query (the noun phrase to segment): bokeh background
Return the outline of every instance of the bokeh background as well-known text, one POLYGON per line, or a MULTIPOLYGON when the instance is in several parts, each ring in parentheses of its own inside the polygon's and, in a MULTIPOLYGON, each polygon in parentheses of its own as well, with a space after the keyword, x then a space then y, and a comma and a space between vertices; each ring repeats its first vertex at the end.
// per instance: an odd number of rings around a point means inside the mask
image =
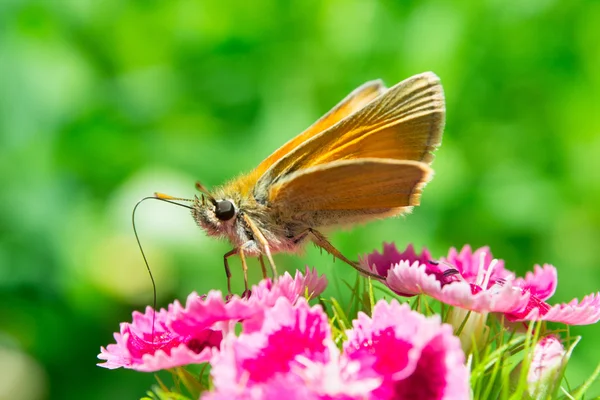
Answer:
MULTIPOLYGON (((305 128, 359 84, 378 77, 391 85, 415 73, 431 70, 440 75, 447 95, 447 128, 435 162, 436 177, 424 193, 422 205, 409 217, 383 221, 332 234, 331 241, 350 257, 380 248, 383 240, 428 247, 439 257, 453 245, 491 246, 494 256, 505 259, 508 268, 523 273, 537 263, 551 263, 559 268, 559 287, 552 301, 566 301, 600 290, 600 32, 600 2, 557 0, 455 2, 431 1, 239 1, 2 0, 0 12, 0 399, 132 399, 141 397, 154 381, 153 375, 124 370, 110 371, 95 366, 100 346, 110 343, 120 321, 130 321, 131 311, 152 303, 152 289, 131 229, 131 210, 138 200, 157 191, 191 198, 197 178, 209 188, 250 169, 277 147, 305 128)), ((156 278, 161 306, 192 292, 226 288, 221 258, 230 245, 205 237, 185 209, 154 201, 143 202, 136 217, 141 239, 156 278)), ((331 295, 344 290, 343 280, 354 281, 354 271, 309 246, 304 256, 275 256, 279 266, 289 270, 309 265, 328 275, 331 295)), ((599 325, 571 329, 584 336, 566 372, 574 387, 590 375, 600 359, 599 325)), ((235 289, 241 291, 239 260, 233 264, 235 289)), ((259 279, 258 264, 253 260, 252 280, 259 279)))

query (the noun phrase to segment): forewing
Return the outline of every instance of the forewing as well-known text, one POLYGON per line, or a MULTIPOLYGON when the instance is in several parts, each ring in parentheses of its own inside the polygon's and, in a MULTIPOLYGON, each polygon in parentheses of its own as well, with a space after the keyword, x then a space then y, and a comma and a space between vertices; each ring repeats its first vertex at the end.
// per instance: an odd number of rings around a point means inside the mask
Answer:
POLYGON ((259 164, 252 173, 256 176, 260 176, 272 166, 277 161, 283 157, 296 147, 318 134, 332 126, 349 115, 360 109, 383 93, 386 89, 381 80, 373 80, 365 83, 354 90, 332 109, 302 133, 292 139, 282 146, 259 164))
POLYGON ((394 86, 360 109, 294 148, 270 167, 258 181, 255 197, 263 201, 265 189, 297 171, 336 161, 366 158, 378 158, 400 160, 412 160, 430 164, 433 158, 433 152, 441 143, 445 114, 445 107, 443 90, 438 77, 430 71, 410 78, 394 86))
POLYGON ((419 204, 422 189, 432 177, 432 171, 426 163, 415 161, 402 161, 386 159, 369 158, 368 159, 337 161, 301 170, 286 177, 271 187, 269 194, 269 202, 275 206, 295 211, 340 210, 365 210, 415 206, 419 204))

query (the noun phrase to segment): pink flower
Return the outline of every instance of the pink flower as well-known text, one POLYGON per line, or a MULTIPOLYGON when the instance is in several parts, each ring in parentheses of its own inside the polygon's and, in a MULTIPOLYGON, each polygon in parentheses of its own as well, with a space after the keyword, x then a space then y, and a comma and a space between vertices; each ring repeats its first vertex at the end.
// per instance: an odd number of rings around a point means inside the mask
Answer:
POLYGON ((265 311, 265 317, 260 328, 249 333, 244 331, 238 338, 232 334, 227 336, 221 347, 221 351, 211 360, 213 381, 217 394, 211 394, 205 398, 213 398, 269 398, 265 395, 281 380, 291 380, 293 386, 283 385, 288 390, 301 386, 299 379, 292 376, 285 376, 295 367, 301 365, 300 360, 306 359, 325 363, 329 357, 325 341, 331 337, 330 329, 326 315, 318 305, 311 309, 305 299, 298 299, 295 308, 288 299, 283 297, 277 300, 273 308, 265 311), (260 397, 244 397, 253 393, 260 397), (271 383, 275 384, 269 389, 271 383))
POLYGON ((194 293, 188 296, 188 308, 191 304, 197 312, 197 318, 193 324, 183 324, 176 317, 183 308, 177 301, 169 306, 168 310, 162 309, 154 314, 152 307, 147 307, 145 314, 134 312, 132 323, 122 323, 120 332, 114 335, 116 343, 101 348, 101 353, 98 358, 107 362, 97 365, 112 369, 121 367, 148 372, 190 364, 208 362, 224 337, 222 329, 214 325, 218 322, 236 320, 252 315, 253 311, 246 303, 237 298, 225 304, 220 292, 212 291, 206 297, 200 297, 194 293), (154 318, 154 330, 151 326, 154 318))
POLYGON ((430 255, 425 249, 419 256, 410 245, 404 253, 398 252, 393 245, 385 244, 383 254, 375 252, 361 259, 361 266, 371 271, 385 272, 385 284, 397 293, 404 296, 425 294, 450 305, 481 313, 494 312, 504 313, 508 319, 515 321, 537 320, 541 319, 569 324, 591 324, 600 320, 600 293, 589 295, 579 303, 576 299, 567 304, 560 304, 552 307, 545 302, 554 293, 557 283, 556 269, 552 265, 535 266, 533 273, 529 273, 523 278, 515 278, 514 274, 504 268, 504 261, 493 259, 488 247, 484 247, 474 251, 467 245, 458 253, 453 247, 446 258, 442 258, 439 262, 426 262, 430 255))
POLYGON ((237 337, 233 334, 228 335, 222 344, 220 352, 211 360, 213 381, 216 391, 203 396, 203 400, 212 399, 292 399, 339 400, 366 399, 381 383, 381 377, 371 369, 364 369, 359 362, 350 360, 341 355, 332 340, 327 316, 320 306, 310 307, 304 299, 299 299, 294 306, 287 298, 279 298, 272 309, 267 310, 261 327, 248 333, 244 323, 244 332, 237 337))
MULTIPOLYGON (((324 275, 319 276, 316 270, 311 270, 307 267, 304 276, 300 271, 296 271, 294 278, 287 272, 277 278, 274 282, 269 279, 262 280, 259 284, 252 287, 250 296, 244 299, 234 295, 227 303, 234 303, 239 307, 243 305, 250 312, 239 313, 242 311, 232 314, 236 321, 243 320, 247 332, 261 326, 264 315, 264 310, 273 307, 277 300, 282 297, 287 298, 292 304, 307 294, 311 299, 322 293, 326 287, 327 281, 324 275)), ((188 302, 185 308, 179 308, 175 311, 171 325, 175 331, 185 333, 185 329, 204 329, 203 322, 206 318, 206 313, 215 310, 206 309, 201 301, 188 296, 188 302)), ((225 310, 223 304, 217 306, 225 310)), ((216 303, 213 307, 217 307, 216 303)))
POLYGON ((383 383, 383 377, 372 368, 374 360, 370 359, 366 363, 362 360, 351 360, 346 354, 342 354, 331 340, 327 340, 329 355, 329 361, 324 363, 306 359, 298 359, 300 366, 293 369, 292 372, 297 375, 314 399, 333 400, 367 399, 372 397, 372 393, 383 383))
POLYGON ((557 284, 557 273, 556 268, 545 263, 543 267, 536 265, 533 273, 528 272, 524 279, 518 278, 513 282, 513 286, 517 287, 523 292, 529 292, 532 294, 528 303, 524 310, 512 313, 508 315, 509 319, 516 321, 525 321, 540 320, 559 322, 571 325, 583 325, 597 323, 600 319, 600 292, 590 294, 584 297, 580 302, 575 298, 568 303, 564 303, 551 306, 544 301, 554 294, 557 284))
POLYGON ((535 346, 531 355, 531 361, 527 376, 528 390, 531 397, 535 399, 544 399, 552 397, 553 392, 560 383, 561 375, 569 357, 569 355, 558 338, 555 336, 548 336, 541 339, 535 346))
POLYGON ((273 306, 280 297, 285 297, 293 303, 301 297, 314 298, 322 293, 325 289, 327 285, 327 280, 324 275, 318 276, 317 272, 306 267, 304 274, 297 270, 293 278, 287 271, 274 282, 269 279, 265 279, 259 282, 259 285, 253 286, 249 299, 250 301, 260 303, 267 307, 273 306))
POLYGON ((213 356, 211 372, 216 391, 205 395, 202 400, 233 399, 311 399, 318 400, 399 399, 460 399, 469 398, 468 374, 459 340, 452 335, 452 328, 441 323, 438 317, 427 318, 394 301, 390 305, 382 300, 375 307, 372 319, 361 313, 349 332, 342 355, 333 343, 327 317, 319 306, 311 307, 301 298, 294 306, 286 298, 280 298, 271 310, 266 310, 262 327, 249 333, 244 332, 237 337, 231 332, 221 344, 221 351, 213 356))
POLYGON ((438 316, 429 318, 411 310, 407 304, 401 305, 393 299, 390 304, 380 300, 374 308, 372 319, 363 313, 359 313, 358 318, 353 323, 353 329, 347 332, 348 340, 344 345, 344 351, 349 360, 357 360, 383 377, 383 384, 371 394, 374 399, 462 399, 469 398, 469 377, 459 339, 452 335, 452 327, 441 322, 438 316))
POLYGON ((421 254, 417 254, 412 244, 409 244, 406 249, 401 254, 393 243, 387 243, 383 242, 383 251, 381 254, 376 250, 372 253, 366 256, 361 257, 361 262, 364 268, 371 272, 383 277, 387 276, 390 269, 400 261, 407 261, 410 265, 417 261, 420 266, 420 264, 428 265, 429 261, 433 259, 428 250, 424 248, 421 254))
MULTIPOLYGON (((443 261, 434 263, 428 262, 424 264, 424 259, 430 255, 426 249, 421 255, 413 256, 414 251, 410 245, 405 253, 400 253, 391 245, 385 245, 383 257, 378 258, 390 264, 387 270, 385 284, 397 293, 406 296, 421 294, 426 294, 448 304, 480 312, 496 311, 501 312, 509 312, 525 309, 529 299, 529 295, 513 290, 511 286, 504 284, 510 277, 503 267, 502 262, 492 260, 485 248, 477 250, 474 254, 467 245, 458 255, 455 250, 451 248, 448 259, 450 262, 443 261), (496 279, 500 279, 503 284, 497 284, 496 279), (405 260, 406 254, 410 256, 405 260)), ((379 260, 371 255, 361 258, 361 264, 364 268, 381 270, 386 268, 373 265, 372 260, 379 260)))
POLYGON ((185 308, 177 300, 166 309, 162 309, 154 315, 152 308, 148 307, 145 314, 134 312, 132 323, 122 323, 120 332, 114 335, 116 343, 101 348, 101 353, 98 357, 106 362, 98 365, 111 369, 121 367, 144 371, 155 371, 195 363, 207 362, 218 349, 224 335, 235 323, 242 321, 250 327, 254 324, 261 324, 264 310, 273 306, 277 297, 284 297, 293 302, 308 293, 313 296, 320 294, 325 288, 327 282, 324 276, 318 277, 316 271, 306 268, 306 276, 297 271, 294 279, 287 273, 280 277, 273 283, 268 279, 253 287, 250 298, 242 298, 235 296, 226 301, 220 292, 212 291, 205 296, 200 296, 195 293, 189 294, 185 308), (153 331, 152 319, 155 318, 153 331))
POLYGON ((247 387, 237 387, 202 394, 201 400, 333 400, 365 400, 370 398, 370 392, 379 385, 379 379, 346 382, 347 374, 338 369, 339 365, 334 363, 317 363, 295 373, 279 374, 274 377, 266 384, 260 384, 247 387), (311 374, 319 374, 310 376, 305 375, 309 370, 311 374))

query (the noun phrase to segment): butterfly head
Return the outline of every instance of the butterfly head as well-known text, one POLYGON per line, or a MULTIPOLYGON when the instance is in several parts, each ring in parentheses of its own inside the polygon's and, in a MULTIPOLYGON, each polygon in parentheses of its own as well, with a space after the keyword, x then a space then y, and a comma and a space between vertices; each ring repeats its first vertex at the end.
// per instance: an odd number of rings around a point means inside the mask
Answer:
POLYGON ((192 213, 196 221, 202 228, 206 230, 209 235, 220 236, 227 235, 229 230, 231 230, 238 214, 238 209, 235 201, 227 196, 214 196, 205 189, 201 184, 197 183, 196 187, 202 192, 200 197, 195 197, 192 213))

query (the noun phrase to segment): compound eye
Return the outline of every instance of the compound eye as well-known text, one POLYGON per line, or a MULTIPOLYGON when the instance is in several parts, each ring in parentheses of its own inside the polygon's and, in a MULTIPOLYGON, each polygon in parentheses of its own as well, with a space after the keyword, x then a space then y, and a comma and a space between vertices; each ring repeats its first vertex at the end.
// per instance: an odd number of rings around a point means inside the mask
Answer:
POLYGON ((227 221, 234 217, 235 213, 235 208, 232 202, 227 200, 217 201, 215 208, 215 214, 218 219, 222 221, 227 221))

